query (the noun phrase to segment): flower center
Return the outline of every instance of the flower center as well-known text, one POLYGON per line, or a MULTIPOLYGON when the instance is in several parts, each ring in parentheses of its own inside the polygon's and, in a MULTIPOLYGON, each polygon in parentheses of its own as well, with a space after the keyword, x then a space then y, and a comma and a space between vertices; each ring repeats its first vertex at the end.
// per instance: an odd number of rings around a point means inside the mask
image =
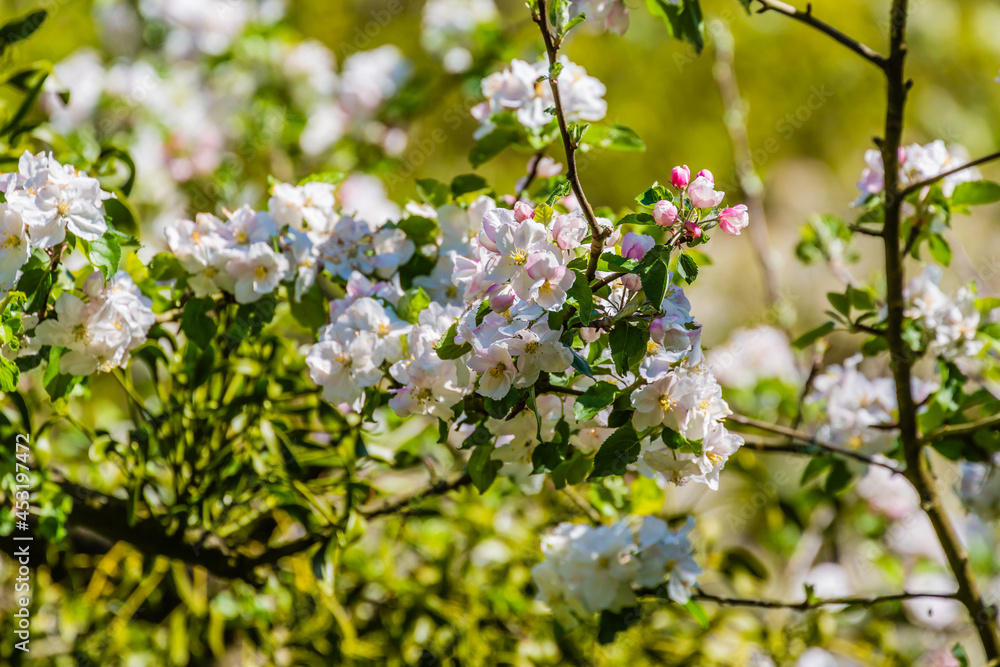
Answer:
POLYGON ((660 404, 662 411, 669 412, 673 411, 677 404, 677 401, 666 395, 660 397, 660 404))
POLYGON ((534 353, 538 349, 540 345, 538 341, 529 341, 525 346, 525 354, 529 354, 534 353))
POLYGON ((267 275, 267 270, 263 265, 255 267, 253 275, 258 280, 264 279, 267 275))
POLYGON ((496 380, 502 379, 505 375, 506 371, 506 367, 501 363, 491 368, 488 372, 489 376, 496 380))
POLYGON ((647 341, 646 352, 647 356, 655 355, 659 348, 658 344, 651 340, 647 341))
POLYGON ((527 262, 528 254, 526 250, 521 248, 517 248, 509 253, 509 257, 511 261, 515 264, 519 265, 523 265, 527 262))
POLYGON ((66 202, 60 202, 57 206, 57 211, 59 216, 63 217, 67 216, 70 210, 70 204, 66 202))
POLYGON ((21 242, 20 238, 8 232, 4 234, 6 237, 0 247, 4 250, 9 252, 20 246, 21 242))

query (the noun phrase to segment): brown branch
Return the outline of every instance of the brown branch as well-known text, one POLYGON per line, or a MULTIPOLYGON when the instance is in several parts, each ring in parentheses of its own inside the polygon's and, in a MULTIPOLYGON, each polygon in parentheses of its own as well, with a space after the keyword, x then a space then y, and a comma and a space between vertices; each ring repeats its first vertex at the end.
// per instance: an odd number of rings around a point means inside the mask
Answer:
MULTIPOLYGON (((886 334, 897 397, 900 438, 907 465, 906 475, 918 493, 921 505, 930 520, 958 584, 956 598, 967 608, 982 642, 988 660, 1000 659, 1000 638, 996 625, 996 610, 984 601, 966 551, 947 515, 932 471, 924 454, 917 423, 916 406, 912 393, 911 378, 912 356, 903 338, 905 275, 900 245, 902 206, 906 190, 899 188, 899 148, 901 144, 908 85, 903 72, 907 48, 905 38, 908 8, 907 0, 893 0, 890 17, 890 52, 884 68, 887 79, 887 102, 885 120, 885 134, 881 145, 883 162, 886 209, 883 230, 887 288, 887 327, 886 334)), ((923 187, 919 182, 910 188, 923 187)))
POLYGON ((553 94, 554 112, 560 132, 567 160, 567 178, 577 199, 591 232, 591 251, 586 277, 592 281, 596 273, 599 258, 604 248, 603 240, 611 233, 611 229, 602 229, 598 224, 593 209, 585 194, 579 177, 575 155, 577 147, 569 131, 557 81, 558 77, 551 74, 558 66, 558 51, 559 47, 550 31, 545 0, 538 0, 538 13, 532 17, 541 30, 550 67, 549 82, 553 94))
POLYGON ((690 596, 694 599, 713 602, 717 604, 729 606, 742 606, 771 609, 788 609, 800 611, 806 611, 825 606, 838 605, 859 605, 868 606, 885 603, 901 601, 918 598, 930 598, 955 599, 957 594, 919 593, 911 593, 907 592, 882 596, 868 597, 845 597, 825 599, 809 600, 801 602, 790 602, 775 600, 744 598, 731 598, 705 593, 700 591, 690 596))
POLYGON ((923 188, 949 176, 960 172, 995 160, 1000 159, 1000 151, 999 151, 968 162, 962 165, 948 170, 934 176, 907 186, 901 191, 900 196, 904 197, 923 188))
POLYGON ((762 6, 757 13, 763 13, 769 11, 774 11, 810 26, 827 35, 853 51, 883 70, 887 67, 887 59, 873 49, 824 22, 813 17, 810 4, 807 5, 807 10, 803 12, 788 4, 777 0, 757 0, 762 6))
POLYGON ((901 472, 894 464, 878 460, 855 451, 844 448, 791 428, 758 420, 740 415, 733 414, 726 417, 726 422, 739 424, 748 427, 781 435, 791 439, 806 443, 816 448, 834 455, 856 460, 866 464, 885 468, 893 472, 901 472))
POLYGON ((987 428, 1000 427, 1000 415, 994 415, 982 419, 964 424, 947 425, 939 428, 924 436, 920 442, 927 443, 945 438, 954 437, 960 437, 970 435, 987 428))
POLYGON ((545 156, 544 150, 540 150, 534 154, 531 160, 528 173, 523 184, 519 189, 515 196, 516 201, 520 201, 522 199, 537 176, 537 172, 540 162, 545 156))

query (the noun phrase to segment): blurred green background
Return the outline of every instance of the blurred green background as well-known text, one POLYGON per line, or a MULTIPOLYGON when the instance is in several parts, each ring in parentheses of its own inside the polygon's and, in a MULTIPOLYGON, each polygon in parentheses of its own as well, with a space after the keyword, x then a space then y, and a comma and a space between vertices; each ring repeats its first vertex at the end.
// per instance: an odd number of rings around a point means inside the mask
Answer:
MULTIPOLYGON (((848 217, 865 151, 881 131, 883 100, 882 76, 874 67, 811 29, 775 13, 747 16, 735 0, 705 0, 707 45, 700 57, 686 44, 672 39, 638 0, 630 0, 631 26, 625 37, 579 29, 569 42, 565 52, 608 86, 609 121, 632 126, 648 145, 644 154, 608 152, 586 156, 581 180, 595 204, 620 209, 651 182, 666 179, 674 163, 712 169, 721 185, 738 182, 719 92, 712 75, 715 34, 730 30, 735 37, 736 73, 746 105, 754 166, 764 179, 769 227, 786 301, 798 314, 797 330, 804 330, 820 316, 808 295, 837 286, 824 267, 800 268, 791 255, 799 227, 812 212, 834 212, 848 217)), ((965 146, 973 157, 1000 145, 1000 87, 993 80, 1000 68, 1000 3, 969 0, 920 0, 911 4, 909 74, 914 80, 907 120, 906 143, 940 140, 965 146)), ((287 3, 287 21, 302 34, 325 43, 338 56, 388 43, 397 45, 421 72, 438 66, 419 46, 421 1, 353 0, 292 0, 287 3)), ((402 156, 403 173, 446 180, 469 169, 466 159, 476 124, 466 110, 479 100, 475 80, 434 87, 428 111, 414 124, 409 146, 402 156), (431 138, 439 127, 449 138, 441 144, 431 138)), ((733 326, 767 317, 759 275, 746 237, 717 239, 711 253, 722 269, 707 271, 692 292, 709 343, 719 342, 733 326)), ((58 60, 83 45, 99 46, 89 1, 73 0, 53 4, 50 20, 22 49, 21 57, 58 60)), ((956 280, 979 279, 981 293, 993 293, 999 284, 1000 244, 991 230, 991 208, 978 219, 962 220, 958 232, 969 256, 956 251, 956 280)), ((821 0, 812 3, 814 14, 878 50, 885 48, 887 2, 821 0)), ((510 56, 535 59, 540 45, 522 2, 499 0, 510 56)), ((529 156, 509 151, 480 170, 499 188, 512 189, 529 156)), ((7 0, 0 8, 0 20, 37 8, 37 1, 7 0)), ((400 203, 414 193, 410 183, 389 193, 400 203)), ((881 249, 871 240, 859 249, 877 260, 881 249)), ((864 262, 857 272, 864 279, 874 265, 864 262)))

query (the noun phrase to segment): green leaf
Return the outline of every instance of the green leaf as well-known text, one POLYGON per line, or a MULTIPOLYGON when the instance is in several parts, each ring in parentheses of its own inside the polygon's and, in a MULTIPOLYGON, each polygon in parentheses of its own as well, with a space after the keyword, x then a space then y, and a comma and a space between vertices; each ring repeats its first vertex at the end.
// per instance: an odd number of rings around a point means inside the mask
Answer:
POLYGON ((450 200, 450 189, 446 184, 434 179, 418 179, 416 182, 418 196, 426 203, 436 208, 447 204, 450 200))
POLYGON ((517 142, 520 137, 520 132, 514 128, 500 127, 478 140, 470 152, 469 159, 472 166, 476 168, 487 162, 511 145, 517 142))
POLYGON ((585 479, 592 469, 592 461, 580 451, 575 451, 572 455, 557 466, 551 473, 553 483, 557 489, 561 489, 568 485, 574 485, 580 483, 585 479))
POLYGON ((850 317, 850 299, 848 295, 832 292, 827 294, 828 300, 837 312, 841 313, 846 317, 850 317))
POLYGON ((460 345, 455 344, 455 337, 457 334, 457 321, 448 330, 436 348, 437 356, 443 360, 451 360, 458 359, 472 350, 472 346, 468 343, 460 345))
POLYGON ((479 425, 465 440, 460 449, 468 449, 492 443, 493 437, 489 430, 483 425, 479 425))
POLYGON ((1000 201, 1000 184, 990 181, 980 180, 961 183, 957 185, 952 195, 951 199, 952 205, 983 205, 1000 201))
POLYGON ((594 378, 592 370, 588 362, 575 350, 567 346, 570 350, 573 356, 572 367, 579 372, 590 378, 594 378))
POLYGON ((593 308, 593 293, 585 276, 581 271, 573 270, 576 275, 574 283, 567 292, 567 296, 574 299, 582 323, 586 326, 590 324, 593 308))
POLYGON ((839 459, 835 459, 831 466, 830 472, 825 483, 825 491, 833 496, 841 493, 846 490, 853 480, 853 476, 845 462, 839 459))
POLYGON ((645 356, 647 342, 649 338, 649 332, 627 322, 619 321, 612 330, 609 336, 612 358, 619 373, 626 373, 645 356))
POLYGON ((794 340, 792 344, 796 349, 804 349, 816 341, 832 332, 836 327, 835 322, 826 322, 811 330, 803 334, 794 340))
POLYGON ((587 136, 587 143, 603 149, 625 151, 634 151, 638 152, 645 151, 646 147, 642 140, 635 131, 624 125, 615 124, 610 126, 593 126, 587 136))
POLYGON ((752 14, 751 13, 751 4, 752 0, 737 0, 740 4, 745 10, 748 15, 752 14))
POLYGON ((680 277, 690 284, 694 282, 698 275, 698 265, 690 255, 682 252, 678 258, 677 267, 677 271, 680 277))
POLYGON ((576 400, 574 404, 574 416, 577 421, 584 421, 593 419, 600 411, 614 402, 617 387, 609 382, 599 381, 590 387, 580 396, 576 400))
POLYGON ((704 31, 703 18, 698 0, 680 0, 680 4, 674 4, 669 0, 646 0, 647 7, 651 14, 662 18, 672 36, 678 39, 687 41, 694 47, 696 52, 700 54, 704 45, 704 31))
POLYGON ((940 264, 944 266, 949 266, 952 258, 952 252, 950 246, 944 238, 936 234, 931 234, 928 238, 928 248, 933 259, 940 264))
POLYGON ((657 183, 655 183, 640 195, 636 197, 636 202, 643 206, 650 208, 654 207, 661 200, 673 201, 673 196, 667 188, 657 183))
POLYGON ((406 235, 418 248, 424 245, 436 243, 438 230, 438 225, 436 221, 426 218, 415 216, 411 216, 400 221, 397 225, 398 228, 403 230, 406 235))
POLYGON ((186 275, 186 271, 174 255, 168 252, 156 254, 152 259, 149 266, 149 277, 155 281, 166 281, 179 278, 186 275))
POLYGON ((703 607, 696 600, 690 599, 684 605, 684 607, 704 630, 709 627, 709 620, 703 607))
POLYGON ((482 190, 489 187, 487 181, 481 176, 474 174, 458 175, 451 183, 451 193, 456 199, 465 194, 482 190))
MULTIPOLYGON (((311 288, 301 295, 298 301, 292 298, 288 299, 290 311, 293 316, 298 322, 311 331, 316 331, 325 325, 328 320, 329 303, 320 289, 318 284, 314 284, 311 288)), ((294 288, 290 288, 289 292, 294 292, 294 288)))
POLYGON ((598 642, 603 645, 609 644, 614 642, 616 635, 634 625, 640 621, 642 617, 641 608, 637 606, 624 609, 618 612, 614 612, 607 610, 602 611, 600 616, 598 634, 598 642))
POLYGON ((408 289, 397 303, 396 310, 399 317, 405 321, 412 323, 416 323, 420 313, 430 305, 430 298, 423 288, 417 287, 408 289))
POLYGON ((0 27, 0 55, 12 44, 30 37, 34 32, 38 30, 46 18, 48 13, 44 10, 39 10, 18 19, 13 20, 0 27))
POLYGON ((100 238, 90 242, 87 253, 88 259, 92 266, 101 271, 107 281, 117 272, 121 259, 122 253, 118 238, 109 231, 100 238))
POLYGON ((833 465, 834 460, 832 456, 825 455, 814 457, 810 459, 803 473, 800 481, 800 485, 804 486, 819 476, 833 465))
MULTIPOLYGON (((668 265, 662 251, 658 252, 658 247, 649 251, 634 272, 639 276, 646 299, 658 309, 660 308, 669 286, 669 274, 668 265)), ((669 259, 669 250, 665 255, 669 259)))
POLYGON ((0 392, 15 392, 21 372, 15 363, 4 357, 0 356, 0 392))
POLYGON ((468 470, 473 483, 480 493, 484 493, 493 483, 499 470, 502 466, 502 462, 491 459, 494 448, 491 444, 476 446, 468 462, 468 470))
POLYGON ((623 216, 616 221, 616 225, 619 226, 628 224, 633 225, 651 225, 655 224, 655 220, 651 214, 643 212, 637 213, 630 213, 623 216))
POLYGON ((590 475, 590 479, 613 475, 621 475, 625 473, 628 465, 636 461, 640 452, 640 442, 637 433, 631 424, 626 424, 611 434, 601 447, 594 459, 594 469, 590 475))
POLYGON ((496 419, 505 419, 522 398, 521 391, 512 387, 502 399, 494 399, 487 397, 483 398, 485 409, 488 415, 496 419))
POLYGON ((333 170, 328 170, 308 175, 301 179, 297 184, 301 186, 313 182, 319 182, 334 185, 340 184, 348 175, 344 172, 333 170))
POLYGON ((202 349, 209 345, 215 334, 217 325, 216 321, 207 316, 215 307, 214 302, 210 297, 192 298, 184 307, 180 323, 180 328, 187 336, 189 340, 202 349))

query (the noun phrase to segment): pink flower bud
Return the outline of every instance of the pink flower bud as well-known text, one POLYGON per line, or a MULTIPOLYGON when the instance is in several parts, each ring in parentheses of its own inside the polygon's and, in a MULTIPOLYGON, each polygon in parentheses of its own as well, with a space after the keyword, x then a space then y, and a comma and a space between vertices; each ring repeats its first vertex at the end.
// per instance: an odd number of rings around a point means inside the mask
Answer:
POLYGON ((648 251, 655 246, 655 240, 649 236, 629 232, 625 236, 622 242, 622 256, 639 261, 643 259, 648 251))
POLYGON ((685 230, 689 236, 696 239, 701 237, 703 232, 700 226, 696 222, 690 221, 684 223, 685 230))
POLYGON ((513 208, 515 220, 518 222, 522 222, 528 219, 533 219, 535 213, 534 209, 525 203, 520 201, 515 203, 513 208))
POLYGON ((714 180, 714 176, 711 171, 707 169, 702 169, 696 176, 701 177, 707 178, 714 186, 715 181, 714 180))
POLYGON ((625 288, 633 292, 639 292, 642 288, 641 278, 634 274, 629 274, 621 278, 623 284, 625 288))
POLYGON ((495 312, 502 313, 510 309, 513 305, 516 298, 512 288, 508 284, 502 288, 495 291, 488 298, 489 307, 495 312))
POLYGON ((666 200, 661 200, 654 206, 653 217, 657 225, 668 227, 674 224, 678 218, 678 210, 674 204, 666 200))
POLYGON ((747 227, 749 223, 749 219, 747 205, 740 204, 733 207, 725 209, 719 214, 719 227, 726 233, 730 235, 737 236, 741 234, 741 230, 747 227))
POLYGON ((675 188, 680 189, 686 188, 690 181, 690 170, 687 165, 673 167, 671 174, 671 183, 675 188))

